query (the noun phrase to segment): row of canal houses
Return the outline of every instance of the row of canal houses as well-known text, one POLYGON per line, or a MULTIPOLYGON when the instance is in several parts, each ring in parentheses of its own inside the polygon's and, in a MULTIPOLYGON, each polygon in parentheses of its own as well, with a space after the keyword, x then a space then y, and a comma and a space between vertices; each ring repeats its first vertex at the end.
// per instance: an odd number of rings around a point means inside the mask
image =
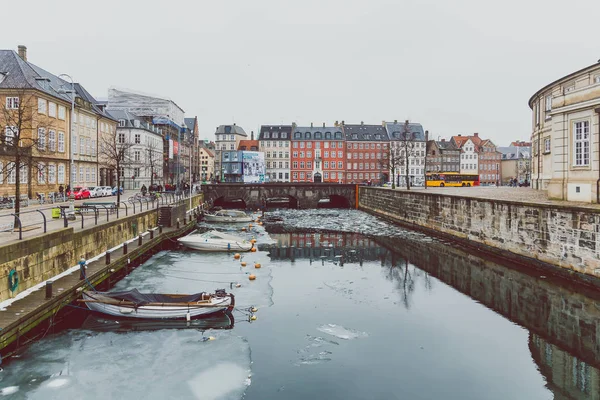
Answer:
POLYGON ((289 125, 262 125, 256 140, 252 132, 250 140, 242 127, 235 125, 222 125, 217 128, 215 147, 216 151, 215 170, 217 180, 228 182, 243 182, 242 162, 232 162, 235 151, 258 151, 264 153, 266 175, 264 181, 271 182, 314 182, 382 184, 391 180, 390 160, 396 149, 402 149, 406 130, 411 142, 411 150, 407 166, 403 157, 397 164, 395 180, 400 185, 404 184, 407 170, 412 185, 423 185, 425 173, 438 171, 480 174, 481 185, 498 184, 501 180, 501 154, 491 140, 480 138, 478 132, 470 136, 457 135, 447 139, 429 140, 429 134, 420 123, 395 121, 389 122, 384 121, 380 124, 348 124, 337 121, 332 125, 309 126, 289 125))

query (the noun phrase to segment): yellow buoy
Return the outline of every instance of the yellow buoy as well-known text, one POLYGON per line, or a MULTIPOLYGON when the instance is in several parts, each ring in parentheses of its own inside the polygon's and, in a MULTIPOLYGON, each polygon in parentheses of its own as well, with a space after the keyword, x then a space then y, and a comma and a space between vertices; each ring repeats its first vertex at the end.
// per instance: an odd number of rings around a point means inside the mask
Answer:
POLYGON ((241 264, 242 267, 244 267, 248 264, 246 262, 242 261, 241 264))
POLYGON ((241 231, 246 231, 246 229, 247 228, 243 227, 242 226, 241 231))
POLYGON ((255 265, 254 265, 256 269, 257 269, 261 268, 261 264, 259 263, 255 263, 255 265))
POLYGON ((254 315, 253 314, 250 318, 252 321, 257 320, 257 317, 254 315))
POLYGON ((255 244, 257 242, 256 239, 253 238, 249 241, 253 244, 255 244))
POLYGON ((258 225, 262 226, 264 224, 262 222, 258 222, 258 225))
POLYGON ((256 247, 252 247, 250 251, 252 252, 256 252, 257 251, 256 247))
POLYGON ((251 224, 249 224, 248 227, 251 228, 254 226, 251 224))
POLYGON ((259 310, 255 307, 253 307, 249 310, 252 312, 256 312, 259 310))
POLYGON ((250 275, 249 276, 249 280, 251 280, 251 281, 256 279, 256 276, 252 274, 250 275))
POLYGON ((241 257, 239 253, 235 253, 237 254, 234 254, 234 259, 240 259, 240 257, 241 257))
POLYGON ((238 283, 234 286, 237 288, 240 288, 242 285, 238 283))

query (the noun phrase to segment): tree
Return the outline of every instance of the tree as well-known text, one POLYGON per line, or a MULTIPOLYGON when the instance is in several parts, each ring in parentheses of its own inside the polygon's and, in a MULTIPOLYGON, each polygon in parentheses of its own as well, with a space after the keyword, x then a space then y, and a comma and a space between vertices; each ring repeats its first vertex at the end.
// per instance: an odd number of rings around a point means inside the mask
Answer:
POLYGON ((163 154, 162 145, 162 141, 160 147, 152 140, 146 142, 146 144, 144 147, 144 151, 146 159, 146 170, 149 170, 150 174, 150 185, 154 185, 154 177, 156 172, 161 171, 162 173, 162 158, 163 154))
POLYGON ((400 155, 403 159, 402 163, 405 167, 405 174, 406 184, 407 190, 410 190, 409 168, 409 164, 410 158, 416 156, 415 146, 416 148, 415 134, 410 131, 409 121, 406 120, 403 127, 398 144, 398 148, 400 151, 400 155))
POLYGON ((55 149, 49 148, 47 138, 52 131, 56 135, 54 124, 55 119, 49 117, 45 114, 38 113, 38 97, 34 92, 21 89, 16 89, 7 94, 4 104, 0 105, 1 112, 0 117, 0 127, 4 127, 0 132, 0 156, 2 160, 0 172, 11 184, 14 180, 15 188, 15 214, 20 213, 21 184, 27 185, 28 197, 32 198, 33 171, 37 172, 37 179, 46 174, 45 164, 41 163, 44 155, 54 153, 55 149))
POLYGON ((380 169, 384 170, 389 171, 391 178, 392 185, 392 189, 396 189, 396 173, 403 164, 404 160, 399 151, 399 147, 397 142, 392 141, 387 148, 385 142, 382 146, 381 156, 378 161, 380 169))
POLYGON ((122 132, 116 132, 103 135, 100 140, 99 163, 110 171, 115 171, 117 176, 117 204, 120 203, 120 189, 122 185, 121 179, 124 175, 125 168, 131 165, 131 159, 130 150, 133 145, 132 141, 122 132))

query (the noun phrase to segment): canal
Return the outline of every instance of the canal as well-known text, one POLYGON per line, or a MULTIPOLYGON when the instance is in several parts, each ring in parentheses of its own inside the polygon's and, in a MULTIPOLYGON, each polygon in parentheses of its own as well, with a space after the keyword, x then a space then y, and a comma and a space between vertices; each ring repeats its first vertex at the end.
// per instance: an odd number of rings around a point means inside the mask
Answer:
POLYGON ((242 254, 246 267, 228 253, 206 254, 177 248, 159 253, 118 283, 113 290, 137 288, 141 291, 188 293, 226 288, 236 294, 237 309, 232 318, 222 316, 190 323, 129 323, 91 315, 82 310, 69 328, 47 335, 4 364, 0 377, 0 394, 16 399, 243 399, 254 400, 279 399, 600 399, 600 298, 576 285, 497 260, 484 259, 453 244, 403 229, 378 218, 354 210, 297 210, 267 212, 265 226, 254 226, 243 233, 240 227, 219 227, 258 241, 259 252, 242 254), (254 322, 249 319, 248 307, 258 308, 254 322), (249 282, 250 272, 258 278, 249 282))

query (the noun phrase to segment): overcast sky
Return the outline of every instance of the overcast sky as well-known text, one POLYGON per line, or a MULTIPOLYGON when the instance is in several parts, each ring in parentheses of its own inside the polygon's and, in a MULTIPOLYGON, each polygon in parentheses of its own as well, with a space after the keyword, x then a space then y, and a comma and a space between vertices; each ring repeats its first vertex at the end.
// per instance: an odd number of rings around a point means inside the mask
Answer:
POLYGON ((190 116, 198 116, 201 136, 213 139, 216 126, 235 122, 249 133, 263 124, 332 124, 336 119, 348 123, 379 123, 396 119, 421 122, 434 138, 476 132, 502 146, 515 139, 528 139, 531 131, 528 99, 537 89, 569 73, 597 62, 599 55, 600 0, 506 0, 501 2, 485 0, 288 0, 166 1, 162 0, 89 2, 85 1, 32 0, 3 6, 3 14, 15 17, 3 18, 0 49, 16 49, 20 43, 28 47, 28 60, 56 74, 69 73, 95 96, 104 99, 111 85, 172 98, 190 116))

